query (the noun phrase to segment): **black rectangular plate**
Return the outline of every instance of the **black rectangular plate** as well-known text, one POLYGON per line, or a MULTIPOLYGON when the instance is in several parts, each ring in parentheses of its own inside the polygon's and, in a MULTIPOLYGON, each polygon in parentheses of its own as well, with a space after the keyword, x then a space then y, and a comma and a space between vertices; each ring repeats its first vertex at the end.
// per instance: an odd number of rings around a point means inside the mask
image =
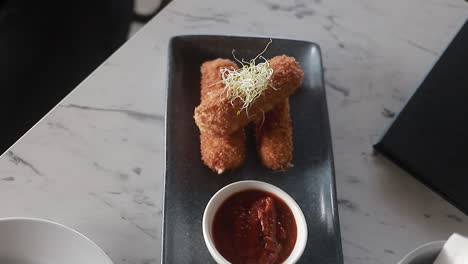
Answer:
POLYGON ((200 158, 199 133, 193 119, 194 108, 199 104, 200 90, 200 66, 202 62, 218 58, 232 58, 232 50, 236 49, 236 55, 240 58, 251 59, 261 52, 269 40, 264 38, 219 36, 177 36, 170 41, 166 123, 166 160, 162 263, 214 263, 205 245, 202 233, 202 216, 206 205, 213 194, 225 185, 237 181, 251 179, 263 181, 274 184, 289 193, 299 204, 305 215, 309 230, 308 243, 300 263, 321 263, 333 264, 343 263, 336 198, 332 149, 320 51, 317 45, 309 42, 279 39, 274 39, 264 56, 268 58, 283 54, 295 57, 301 64, 305 74, 303 85, 290 101, 294 130, 294 167, 284 172, 273 172, 263 168, 256 155, 253 134, 248 132, 246 163, 241 168, 218 176, 205 167, 200 158))

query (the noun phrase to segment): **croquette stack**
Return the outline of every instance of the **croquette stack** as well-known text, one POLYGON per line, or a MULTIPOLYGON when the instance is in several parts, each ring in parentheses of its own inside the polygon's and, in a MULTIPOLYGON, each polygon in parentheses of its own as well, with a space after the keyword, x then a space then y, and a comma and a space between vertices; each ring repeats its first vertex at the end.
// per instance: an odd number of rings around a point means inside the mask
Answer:
POLYGON ((244 127, 251 123, 255 123, 257 151, 260 159, 265 167, 274 170, 284 170, 292 166, 292 153, 293 149, 292 130, 292 125, 289 108, 289 96, 295 92, 301 85, 304 74, 299 64, 294 58, 283 55, 272 58, 269 63, 273 70, 268 88, 245 110, 240 111, 242 107, 242 103, 240 99, 231 100, 227 97, 222 80, 220 69, 225 68, 238 69, 236 63, 227 59, 217 59, 203 63, 201 67, 201 103, 195 109, 194 119, 200 131, 200 144, 202 160, 209 168, 219 174, 242 165, 245 159, 245 136, 244 127))

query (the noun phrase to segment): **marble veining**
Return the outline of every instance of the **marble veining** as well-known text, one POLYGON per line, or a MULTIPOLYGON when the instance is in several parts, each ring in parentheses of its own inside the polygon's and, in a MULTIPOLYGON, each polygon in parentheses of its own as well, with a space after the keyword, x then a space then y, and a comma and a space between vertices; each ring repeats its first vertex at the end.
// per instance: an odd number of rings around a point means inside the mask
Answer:
POLYGON ((428 53, 433 55, 437 57, 441 55, 441 54, 437 52, 423 46, 424 45, 419 44, 414 41, 408 39, 404 39, 400 38, 400 40, 401 40, 416 48, 420 50, 428 53))
POLYGON ((83 233, 100 245, 116 264, 144 264, 159 263, 160 255, 164 162, 164 118, 168 41, 173 35, 192 34, 256 35, 307 40, 320 44, 325 70, 326 88, 334 148, 340 222, 345 264, 380 264, 395 263, 410 250, 425 242, 447 238, 453 231, 468 235, 468 218, 462 213, 383 157, 374 153, 372 147, 405 104, 430 68, 468 16, 468 4, 459 0, 397 0, 393 1, 373 0, 340 1, 306 0, 257 0, 253 1, 175 0, 104 63, 17 143, 0 158, 0 217, 25 216, 45 218, 63 223, 83 233))
POLYGON ((350 90, 341 86, 331 82, 332 81, 327 80, 326 79, 325 84, 327 87, 327 88, 331 89, 340 93, 344 96, 349 96, 350 92, 350 90))
MULTIPOLYGON (((28 161, 22 158, 13 152, 14 151, 9 150, 5 154, 13 164, 27 167, 37 175, 39 176, 43 176, 43 174, 33 165, 28 161)), ((13 177, 6 177, 8 178, 3 178, 6 179, 10 179, 13 177)))
POLYGON ((125 109, 109 108, 105 108, 86 106, 74 104, 68 104, 66 105, 59 105, 59 107, 69 108, 73 108, 81 110, 99 111, 108 112, 122 113, 128 115, 129 117, 137 119, 142 121, 149 120, 163 121, 164 120, 164 116, 160 115, 150 114, 131 110, 125 109))

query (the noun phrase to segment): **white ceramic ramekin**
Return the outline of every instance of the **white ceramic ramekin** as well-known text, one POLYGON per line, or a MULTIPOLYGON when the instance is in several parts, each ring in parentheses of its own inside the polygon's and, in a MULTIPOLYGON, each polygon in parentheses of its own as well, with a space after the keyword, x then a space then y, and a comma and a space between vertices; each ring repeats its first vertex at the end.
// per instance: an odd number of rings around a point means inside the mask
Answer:
POLYGON ((212 234, 212 225, 214 217, 218 209, 227 198, 236 193, 247 190, 259 190, 271 193, 284 201, 290 208, 294 216, 297 228, 297 236, 295 245, 290 255, 283 263, 286 264, 292 264, 297 262, 300 258, 304 250, 307 243, 307 226, 304 215, 300 208, 293 198, 284 191, 277 187, 268 183, 258 181, 249 180, 245 181, 241 181, 230 184, 221 189, 211 198, 206 207, 203 217, 202 226, 204 239, 207 247, 214 260, 219 264, 230 264, 217 250, 213 241, 212 234))

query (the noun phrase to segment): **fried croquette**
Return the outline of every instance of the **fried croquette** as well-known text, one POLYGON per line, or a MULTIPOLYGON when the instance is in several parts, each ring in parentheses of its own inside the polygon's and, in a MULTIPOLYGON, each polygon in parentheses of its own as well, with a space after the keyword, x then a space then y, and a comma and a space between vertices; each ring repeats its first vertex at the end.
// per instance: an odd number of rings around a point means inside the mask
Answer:
MULTIPOLYGON (((200 141, 201 157, 205 165, 217 173, 220 174, 227 170, 239 167, 245 161, 245 133, 243 129, 241 129, 230 135, 223 135, 225 136, 209 134, 209 131, 200 131, 200 141)), ((220 68, 229 68, 238 69, 237 65, 233 61, 225 59, 217 59, 203 63, 201 67, 201 89, 200 91, 202 103, 212 96, 213 92, 223 90, 224 85, 221 81, 221 77, 220 68)))
POLYGON ((258 156, 264 166, 272 170, 284 170, 292 166, 293 148, 293 142, 292 135, 293 131, 292 127, 292 123, 290 115, 289 99, 285 99, 284 101, 273 108, 270 112, 266 113, 264 118, 256 122, 256 140, 258 156))
POLYGON ((234 133, 244 127, 253 120, 257 120, 263 117, 263 114, 271 110, 277 105, 289 97, 300 85, 303 79, 304 74, 299 64, 294 58, 283 55, 272 58, 269 62, 273 70, 269 85, 262 95, 251 104, 248 109, 240 111, 243 104, 240 99, 230 100, 224 91, 218 90, 211 93, 210 97, 203 101, 199 106, 195 108, 194 119, 201 132, 207 132, 211 134, 224 135, 229 135, 234 133))

